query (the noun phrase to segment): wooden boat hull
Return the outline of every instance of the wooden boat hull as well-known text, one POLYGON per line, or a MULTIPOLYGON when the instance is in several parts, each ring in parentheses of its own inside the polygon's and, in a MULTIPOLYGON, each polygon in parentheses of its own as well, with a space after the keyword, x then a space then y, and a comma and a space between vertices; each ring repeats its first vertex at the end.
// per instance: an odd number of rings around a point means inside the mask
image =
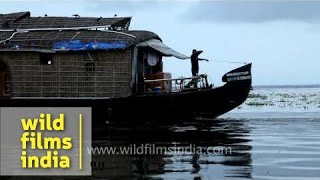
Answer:
MULTIPOLYGON (((189 91, 176 93, 160 94, 149 96, 139 96, 131 97, 121 100, 115 101, 113 104, 114 107, 112 113, 117 114, 116 118, 121 116, 120 115, 128 115, 136 118, 136 120, 146 120, 160 119, 163 121, 173 121, 176 116, 186 118, 194 116, 209 116, 213 118, 217 117, 237 107, 245 101, 248 96, 252 84, 251 71, 251 64, 249 64, 228 72, 223 78, 223 81, 227 81, 225 85, 220 87, 214 88, 195 89, 194 91, 189 91), (226 75, 231 74, 231 77, 226 75), (127 111, 123 111, 124 108, 127 111), (125 114, 123 112, 129 113, 125 114)), ((124 119, 125 117, 120 118, 124 119)))
POLYGON ((8 99, 0 99, 0 107, 92 107, 93 121, 93 127, 101 127, 106 124, 116 121, 139 122, 152 121, 163 122, 174 121, 178 119, 182 120, 188 117, 198 115, 216 117, 225 113, 237 107, 245 101, 249 93, 251 86, 251 64, 246 65, 231 71, 226 74, 222 79, 226 82, 224 86, 214 88, 194 89, 190 89, 190 91, 170 93, 165 93, 149 95, 140 95, 123 98, 83 99, 67 98, 40 98, 18 99, 14 98, 8 99))

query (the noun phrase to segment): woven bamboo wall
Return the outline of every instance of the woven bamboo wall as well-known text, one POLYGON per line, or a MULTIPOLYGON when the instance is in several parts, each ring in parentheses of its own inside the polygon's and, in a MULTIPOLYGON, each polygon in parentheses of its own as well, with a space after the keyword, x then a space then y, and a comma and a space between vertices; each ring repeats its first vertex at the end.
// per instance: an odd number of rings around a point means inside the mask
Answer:
POLYGON ((92 66, 86 66, 87 63, 93 62, 87 53, 77 53, 69 54, 65 53, 53 54, 53 60, 51 64, 44 64, 40 62, 40 54, 28 52, 0 53, 0 59, 10 66, 11 82, 11 96, 14 97, 122 97, 130 95, 131 91, 130 83, 131 79, 131 49, 124 50, 126 51, 102 52, 91 52, 90 54, 95 63, 94 64, 94 71, 87 70, 92 66))

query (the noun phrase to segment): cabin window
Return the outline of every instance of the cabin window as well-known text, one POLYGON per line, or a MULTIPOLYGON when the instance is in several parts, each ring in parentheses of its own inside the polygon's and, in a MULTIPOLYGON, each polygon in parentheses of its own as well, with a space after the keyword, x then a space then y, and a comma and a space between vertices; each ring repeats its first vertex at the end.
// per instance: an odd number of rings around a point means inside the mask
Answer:
POLYGON ((52 64, 53 56, 52 54, 45 53, 41 53, 40 56, 40 64, 47 65, 51 65, 52 64))
POLYGON ((85 65, 85 70, 89 72, 95 71, 95 62, 86 62, 85 65))
POLYGON ((148 65, 151 66, 156 66, 159 60, 159 56, 155 53, 149 53, 147 59, 148 65))
POLYGON ((147 77, 151 75, 152 74, 159 73, 157 72, 162 72, 162 62, 161 57, 156 51, 152 50, 149 49, 149 50, 146 57, 145 58, 145 64, 144 68, 145 76, 147 77))

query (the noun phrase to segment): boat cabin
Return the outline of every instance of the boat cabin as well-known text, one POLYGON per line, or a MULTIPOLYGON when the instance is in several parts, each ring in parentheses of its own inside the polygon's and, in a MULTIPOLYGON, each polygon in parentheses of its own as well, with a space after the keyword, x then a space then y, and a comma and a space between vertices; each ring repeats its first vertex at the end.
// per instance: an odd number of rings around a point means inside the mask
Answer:
POLYGON ((171 92, 173 89, 172 85, 171 74, 163 72, 162 56, 174 56, 181 59, 187 59, 188 57, 175 51, 163 44, 161 38, 153 32, 128 30, 132 17, 116 17, 112 18, 94 17, 51 17, 47 16, 41 17, 32 17, 28 11, 8 14, 0 14, 0 98, 60 97, 77 98, 125 97, 136 94, 145 94, 151 92, 171 92))

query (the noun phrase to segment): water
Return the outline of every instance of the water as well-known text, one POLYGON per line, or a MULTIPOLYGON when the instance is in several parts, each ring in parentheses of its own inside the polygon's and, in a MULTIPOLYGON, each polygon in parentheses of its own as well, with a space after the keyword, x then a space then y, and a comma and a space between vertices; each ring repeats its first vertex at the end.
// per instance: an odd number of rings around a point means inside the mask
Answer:
POLYGON ((94 161, 101 162, 100 166, 96 164, 93 172, 96 177, 102 177, 110 179, 136 179, 140 178, 155 179, 268 179, 273 180, 320 179, 320 88, 286 87, 277 88, 263 87, 254 89, 245 103, 238 108, 226 114, 215 120, 203 118, 189 120, 185 119, 180 123, 169 125, 162 125, 148 124, 132 126, 127 126, 123 124, 111 125, 104 132, 107 136, 95 141, 93 146, 102 146, 129 147, 146 145, 176 149, 189 147, 202 148, 201 153, 190 152, 176 153, 116 155, 94 155, 94 161), (205 151, 209 148, 217 150, 210 154, 205 151))
POLYGON ((93 177, 85 177, 81 179, 195 179, 199 180, 220 179, 232 179, 300 180, 320 180, 320 87, 282 87, 278 88, 266 87, 258 87, 251 91, 250 96, 240 107, 216 119, 199 117, 195 119, 183 119, 180 123, 168 124, 156 124, 148 123, 137 125, 123 123, 119 124, 110 124, 107 129, 95 130, 94 134, 100 137, 93 142, 93 147, 111 147, 116 149, 118 153, 107 153, 93 156, 93 177), (146 151, 140 152, 119 153, 120 147, 138 151, 139 147, 148 147, 146 151), (197 152, 185 151, 168 151, 182 149, 187 150, 188 147, 202 150, 197 152), (154 153, 153 148, 165 148, 167 152, 154 153))

